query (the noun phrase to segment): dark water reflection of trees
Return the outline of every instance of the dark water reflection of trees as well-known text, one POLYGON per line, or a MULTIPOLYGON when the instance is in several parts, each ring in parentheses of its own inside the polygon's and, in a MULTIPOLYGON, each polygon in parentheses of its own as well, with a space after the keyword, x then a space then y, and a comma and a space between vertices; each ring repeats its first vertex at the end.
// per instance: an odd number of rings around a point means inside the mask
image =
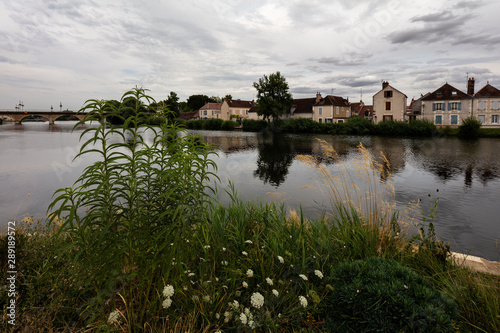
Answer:
POLYGON ((317 157, 321 156, 321 146, 317 138, 325 141, 332 146, 341 158, 348 158, 356 153, 357 147, 361 142, 377 159, 381 152, 388 159, 392 175, 402 171, 410 160, 421 169, 425 170, 433 174, 440 180, 445 182, 453 179, 462 178, 466 187, 470 187, 475 179, 484 185, 493 180, 500 178, 500 139, 483 139, 472 141, 467 141, 451 138, 412 139, 375 137, 333 136, 325 135, 295 135, 269 132, 261 133, 229 133, 225 136, 220 134, 215 137, 208 133, 201 133, 206 141, 221 148, 226 154, 230 154, 246 150, 257 150, 258 156, 253 176, 278 188, 286 179, 289 173, 289 169, 296 155, 305 154, 317 157))

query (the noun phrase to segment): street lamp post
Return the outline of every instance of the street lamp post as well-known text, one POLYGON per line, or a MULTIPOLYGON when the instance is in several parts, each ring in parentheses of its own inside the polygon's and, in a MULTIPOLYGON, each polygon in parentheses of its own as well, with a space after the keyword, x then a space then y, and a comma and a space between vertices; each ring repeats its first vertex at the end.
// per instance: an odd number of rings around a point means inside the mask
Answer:
POLYGON ((60 102, 60 111, 62 111, 62 102, 60 102))

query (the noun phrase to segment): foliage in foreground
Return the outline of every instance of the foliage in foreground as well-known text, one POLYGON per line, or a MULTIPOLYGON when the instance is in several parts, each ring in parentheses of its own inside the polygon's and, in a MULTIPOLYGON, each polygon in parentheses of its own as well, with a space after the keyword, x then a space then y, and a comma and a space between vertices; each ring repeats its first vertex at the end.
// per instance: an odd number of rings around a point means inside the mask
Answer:
MULTIPOLYGON (((436 257, 432 232, 411 240, 405 237, 404 224, 408 219, 394 209, 390 180, 387 162, 377 162, 361 147, 356 173, 367 177, 353 187, 349 166, 341 161, 332 149, 322 144, 324 159, 333 159, 342 172, 334 175, 322 164, 306 156, 299 157, 301 161, 314 168, 323 180, 319 183, 330 209, 315 220, 305 219, 300 212, 287 212, 284 206, 241 202, 234 191, 228 191, 232 201, 226 206, 208 198, 211 162, 209 158, 211 148, 197 138, 181 136, 175 122, 156 130, 141 123, 142 113, 138 109, 126 126, 119 128, 100 126, 92 130, 90 138, 83 144, 81 155, 91 151, 101 155, 101 160, 88 167, 73 188, 59 190, 52 206, 56 209, 48 229, 25 230, 18 235, 18 259, 20 263, 18 325, 32 331, 50 330, 137 331, 223 331, 227 332, 246 331, 326 331, 326 321, 338 319, 328 301, 339 290, 328 281, 335 281, 335 269, 342 263, 374 257, 393 259, 423 275, 432 283, 425 287, 435 295, 445 294, 454 298, 459 308, 460 320, 455 326, 471 330, 497 331, 500 327, 498 281, 464 270, 436 257)), ((103 120, 103 101, 90 101, 88 120, 103 120)), ((124 94, 124 101, 131 94, 136 100, 149 99, 144 90, 137 89, 124 94)), ((1 327, 8 330, 4 308, 1 327)), ((416 292, 422 284, 414 283, 409 290, 416 292)), ((378 298, 372 308, 380 310, 378 298)), ((1 249, 7 249, 3 235, 1 249)), ((2 274, 8 269, 2 264, 2 274)), ((380 285, 380 290, 391 286, 380 285)))
POLYGON ((429 282, 413 271, 393 260, 372 257, 368 259, 341 263, 333 268, 329 278, 332 280, 333 292, 326 298, 325 311, 329 311, 326 317, 326 331, 333 332, 371 332, 383 329, 388 332, 455 332, 454 320, 457 315, 457 307, 454 300, 435 290, 429 282))

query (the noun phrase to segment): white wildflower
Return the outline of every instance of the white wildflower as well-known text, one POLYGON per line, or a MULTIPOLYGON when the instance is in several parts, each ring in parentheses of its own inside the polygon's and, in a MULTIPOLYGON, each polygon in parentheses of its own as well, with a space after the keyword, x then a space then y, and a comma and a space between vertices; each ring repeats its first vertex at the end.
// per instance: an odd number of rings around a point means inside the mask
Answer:
POLYGON ((210 245, 206 245, 202 247, 205 249, 210 249, 210 245))
POLYGON ((205 295, 203 298, 204 301, 208 303, 211 303, 211 299, 209 295, 205 295))
POLYGON ((242 253, 244 256, 248 256, 248 253, 246 251, 242 251, 242 253))
POLYGON ((168 297, 163 301, 162 305, 164 309, 165 307, 165 309, 170 307, 172 303, 172 301, 170 297, 168 297))
POLYGON ((320 278, 321 280, 323 277, 323 273, 321 271, 317 270, 314 271, 314 272, 316 276, 320 278))
POLYGON ((282 263, 283 265, 284 261, 283 257, 279 256, 277 257, 281 264, 282 263))
POLYGON ((279 292, 275 289, 273 289, 272 292, 277 298, 279 296, 279 292))
POLYGON ((247 322, 247 316, 243 313, 241 313, 239 317, 241 322, 241 323, 245 325, 247 322))
POLYGON ((256 326, 254 321, 252 320, 248 322, 248 326, 252 329, 255 329, 256 326))
POLYGON ((248 244, 252 244, 254 243, 250 240, 246 240, 245 243, 248 244))
POLYGON ((229 306, 233 308, 235 310, 239 308, 239 302, 236 300, 235 300, 231 303, 229 303, 229 306))
POLYGON ((228 261, 221 261, 221 264, 227 266, 228 265, 228 261))
POLYGON ((266 282, 270 285, 271 285, 272 287, 273 283, 272 279, 268 277, 267 279, 266 277, 266 282))
POLYGON ((304 296, 300 296, 298 297, 299 299, 300 305, 304 307, 304 308, 307 307, 308 303, 306 298, 304 296))
POLYGON ((244 281, 242 283, 243 287, 248 288, 248 283, 244 281))
POLYGON ((299 277, 306 281, 308 280, 307 276, 303 274, 300 274, 299 277))
POLYGON ((224 251, 226 251, 226 248, 224 247, 221 249, 224 251))
POLYGON ((195 275, 195 273, 190 273, 189 272, 188 277, 191 277, 195 275))
POLYGON ((247 276, 249 277, 253 277, 254 273, 253 270, 249 269, 248 269, 246 273, 247 276))
POLYGON ((166 297, 172 297, 174 294, 174 287, 168 284, 164 287, 163 292, 163 296, 166 297))
POLYGON ((112 312, 111 312, 108 318, 108 324, 113 324, 117 322, 119 318, 120 313, 119 310, 116 309, 112 312))
POLYGON ((262 307, 264 304, 264 296, 258 292, 254 292, 256 293, 253 293, 250 300, 252 305, 253 306, 258 309, 262 307))
POLYGON ((226 311, 224 314, 225 317, 224 322, 226 322, 226 324, 229 320, 232 314, 231 312, 226 311))

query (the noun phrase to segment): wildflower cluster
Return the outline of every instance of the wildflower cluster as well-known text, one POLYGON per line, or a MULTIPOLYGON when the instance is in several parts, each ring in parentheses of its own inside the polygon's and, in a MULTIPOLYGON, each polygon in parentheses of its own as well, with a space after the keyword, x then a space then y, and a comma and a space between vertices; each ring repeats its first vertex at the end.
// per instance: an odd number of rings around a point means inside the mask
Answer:
POLYGON ((174 294, 174 289, 172 285, 167 284, 164 288, 162 293, 165 298, 163 302, 162 303, 163 308, 165 308, 165 309, 170 307, 172 303, 172 299, 171 298, 174 294))

